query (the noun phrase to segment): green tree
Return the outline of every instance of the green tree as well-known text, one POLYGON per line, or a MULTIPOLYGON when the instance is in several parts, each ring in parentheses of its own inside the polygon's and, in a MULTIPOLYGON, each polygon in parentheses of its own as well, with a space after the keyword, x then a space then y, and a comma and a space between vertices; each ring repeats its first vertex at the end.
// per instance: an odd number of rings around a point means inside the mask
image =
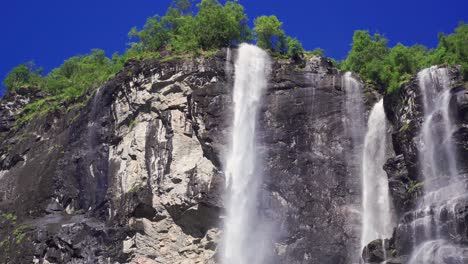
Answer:
POLYGON ((242 6, 235 1, 229 1, 223 6, 216 0, 202 0, 198 6, 199 10, 197 15, 195 17, 195 31, 198 38, 198 44, 201 49, 206 50, 223 47, 227 47, 233 44, 239 43, 248 39, 250 35, 250 31, 247 25, 247 17, 242 6))
POLYGON ((231 40, 231 44, 240 44, 241 42, 252 41, 252 34, 251 30, 248 25, 248 18, 245 12, 245 8, 236 1, 228 1, 226 2, 223 10, 228 22, 229 28, 228 33, 231 40))
POLYGON ((146 52, 156 52, 165 47, 170 51, 177 53, 196 53, 200 50, 210 50, 225 47, 245 41, 251 40, 251 31, 248 25, 248 19, 243 6, 236 1, 227 1, 224 6, 217 0, 203 0, 197 5, 198 9, 198 14, 192 15, 192 2, 189 0, 177 0, 172 3, 163 17, 155 16, 149 19, 141 31, 134 28, 130 31, 129 37, 138 39, 139 42, 133 43, 131 48, 127 53, 127 57, 146 57, 140 55, 146 52))
POLYGON ((257 46, 258 46, 264 49, 270 50, 274 52, 284 52, 286 49, 286 36, 282 28, 282 22, 280 22, 276 16, 272 15, 273 16, 261 16, 255 19, 254 24, 254 32, 256 36, 257 40, 257 46))
POLYGON ((181 16, 179 19, 180 24, 177 30, 171 32, 171 39, 169 45, 174 52, 178 53, 184 52, 182 53, 191 52, 189 53, 197 52, 199 48, 199 40, 196 32, 195 22, 195 18, 189 15, 187 16, 181 16))
POLYGON ((458 64, 462 66, 462 72, 464 75, 465 80, 468 80, 468 25, 463 22, 460 22, 459 26, 456 28, 454 33, 447 35, 443 34, 439 34, 439 43, 437 48, 429 53, 427 60, 427 65, 441 64, 456 65, 458 64))
POLYGON ((21 64, 15 67, 8 73, 6 77, 3 81, 3 85, 7 88, 8 91, 13 91, 17 89, 22 86, 38 86, 41 81, 42 68, 37 68, 33 62, 33 61, 21 64))
POLYGON ((187 0, 175 0, 172 4, 168 9, 165 15, 161 19, 165 29, 169 31, 169 35, 172 36, 180 33, 179 30, 185 22, 185 16, 192 16, 192 5, 191 1, 187 0))
POLYGON ((301 43, 295 38, 287 37, 287 46, 288 50, 287 53, 288 57, 292 58, 295 60, 299 60, 304 52, 304 50, 301 43))
POLYGON ((151 51, 157 51, 161 49, 167 42, 169 38, 169 34, 159 16, 157 15, 147 19, 146 23, 141 31, 139 31, 134 26, 128 34, 130 38, 136 38, 140 41, 139 45, 132 46, 134 48, 138 48, 145 49, 151 51))
POLYGON ((44 89, 53 95, 59 96, 64 100, 72 100, 80 96, 90 88, 101 84, 112 76, 123 67, 123 63, 115 53, 112 60, 106 57, 104 51, 99 49, 93 49, 90 54, 76 56, 66 60, 60 67, 51 71, 51 73, 44 78, 45 82, 44 89))
POLYGON ((186 15, 191 13, 192 11, 192 4, 193 0, 174 0, 172 3, 171 8, 174 9, 178 10, 181 14, 186 15))
POLYGON ((362 30, 356 30, 353 37, 352 47, 347 57, 342 64, 342 68, 347 71, 351 71, 359 73, 364 79, 371 80, 380 85, 386 85, 381 79, 381 72, 384 68, 384 60, 389 52, 387 45, 388 40, 379 34, 370 35, 368 31, 362 30))
POLYGON ((425 47, 420 45, 415 45, 411 47, 407 47, 400 43, 393 47, 383 61, 383 69, 381 72, 379 79, 386 85, 389 92, 399 89, 402 84, 410 79, 411 75, 416 73, 419 70, 424 67, 425 56, 427 51, 425 47))

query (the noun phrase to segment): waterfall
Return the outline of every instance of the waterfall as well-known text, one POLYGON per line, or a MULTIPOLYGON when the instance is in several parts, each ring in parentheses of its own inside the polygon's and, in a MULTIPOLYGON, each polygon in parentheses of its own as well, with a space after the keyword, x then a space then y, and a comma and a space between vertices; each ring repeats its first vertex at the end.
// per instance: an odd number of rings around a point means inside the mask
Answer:
POLYGON ((359 151, 354 151, 358 158, 354 159, 360 160, 361 151, 359 149, 363 142, 363 135, 365 131, 364 109, 363 98, 362 85, 359 81, 352 77, 352 72, 346 72, 343 76, 342 83, 343 81, 342 87, 343 86, 346 92, 346 97, 345 106, 347 118, 346 126, 345 127, 349 132, 352 141, 353 149, 359 151))
POLYGON ((391 211, 391 203, 389 195, 388 181, 387 174, 382 168, 386 161, 387 145, 387 123, 383 105, 383 100, 380 100, 373 108, 370 114, 368 122, 368 129, 365 137, 363 155, 362 170, 363 200, 363 215, 361 243, 361 249, 365 247, 367 244, 376 239, 385 239, 391 237, 394 225, 394 220, 391 211))
POLYGON ((459 256, 460 248, 450 243, 450 234, 457 228, 448 223, 456 218, 455 209, 459 199, 466 199, 465 185, 458 176, 456 157, 452 140, 452 135, 455 128, 453 124, 449 106, 451 98, 450 82, 447 69, 433 66, 418 73, 419 84, 424 106, 424 120, 420 132, 420 144, 419 148, 420 166, 423 178, 423 194, 417 208, 413 214, 412 228, 414 235, 414 248, 409 264, 464 263, 459 256))
POLYGON ((266 241, 265 235, 260 231, 262 225, 257 216, 257 196, 261 181, 261 176, 257 170, 257 154, 255 141, 256 119, 262 95, 267 85, 267 75, 270 65, 269 58, 266 52, 255 46, 246 44, 242 44, 239 49, 235 67, 235 75, 233 95, 234 111, 234 116, 230 146, 225 168, 226 182, 226 204, 227 214, 225 219, 222 246, 222 264, 246 264, 253 263, 258 264, 264 262, 266 254, 263 248, 266 241))
POLYGON ((358 263, 361 258, 361 248, 359 242, 362 231, 362 226, 361 193, 357 192, 362 189, 360 178, 362 174, 362 158, 364 138, 366 128, 363 98, 363 87, 362 83, 353 77, 351 72, 346 72, 342 77, 341 81, 345 94, 345 99, 343 103, 345 113, 343 122, 344 126, 344 130, 346 137, 350 139, 349 148, 345 153, 347 176, 346 181, 347 189, 356 190, 356 193, 349 197, 346 203, 348 209, 344 229, 349 230, 348 233, 353 242, 350 242, 349 255, 348 257, 352 263, 358 263))
POLYGON ((418 74, 419 84, 423 98, 424 108, 424 121, 421 132, 422 145, 420 149, 421 158, 420 160, 422 173, 424 177, 424 194, 423 203, 427 206, 441 201, 444 202, 458 194, 463 193, 462 185, 458 184, 455 153, 451 139, 452 133, 454 129, 449 110, 449 104, 451 96, 449 88, 449 80, 446 68, 440 68, 432 67, 422 71, 418 74))

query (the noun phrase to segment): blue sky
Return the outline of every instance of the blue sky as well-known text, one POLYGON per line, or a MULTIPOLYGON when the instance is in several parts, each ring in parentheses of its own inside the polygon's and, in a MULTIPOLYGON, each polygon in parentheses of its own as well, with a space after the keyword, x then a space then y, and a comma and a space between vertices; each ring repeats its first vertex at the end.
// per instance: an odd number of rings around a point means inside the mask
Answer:
MULTIPOLYGON (((128 41, 127 34, 132 26, 142 26, 145 22, 146 18, 155 14, 164 14, 171 0, 77 0, 73 1, 55 0, 3 0, 0 4, 0 24, 2 35, 0 43, 0 76, 2 80, 11 68, 23 62, 33 60, 47 72, 61 64, 65 59, 74 55, 86 53, 93 48, 103 48, 109 56, 116 51, 123 52, 128 41)), ((390 39, 391 46, 399 41, 407 45, 418 43, 434 48, 437 43, 437 32, 451 33, 460 21, 468 22, 468 0, 447 0, 443 1, 427 0, 320 0, 239 0, 245 7, 251 21, 257 16, 275 14, 283 22, 286 33, 299 39, 306 49, 323 48, 327 56, 342 60, 349 50, 353 31, 357 29, 368 29, 374 32, 378 31, 390 39)))

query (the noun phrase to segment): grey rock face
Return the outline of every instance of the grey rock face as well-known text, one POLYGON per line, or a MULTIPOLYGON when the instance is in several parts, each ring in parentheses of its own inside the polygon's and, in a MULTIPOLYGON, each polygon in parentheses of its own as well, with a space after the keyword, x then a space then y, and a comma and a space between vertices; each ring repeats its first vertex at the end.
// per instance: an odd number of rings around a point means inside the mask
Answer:
MULTIPOLYGON (((229 138, 232 109, 231 91, 233 72, 226 69, 225 53, 210 58, 167 62, 152 60, 142 62, 130 61, 121 73, 91 94, 84 107, 54 112, 16 128, 10 124, 7 132, 0 132, 4 143, 0 148, 4 162, 0 164, 0 218, 8 228, 0 229, 0 241, 7 240, 0 248, 0 262, 11 263, 164 263, 217 263, 217 247, 221 234, 224 180, 222 168, 229 138)), ((341 81, 341 73, 334 69, 329 61, 315 57, 300 68, 295 63, 277 62, 273 64, 270 83, 259 114, 259 128, 258 138, 264 178, 259 206, 262 215, 277 225, 272 253, 275 263, 353 263, 359 255, 359 225, 360 177, 355 173, 357 165, 347 158, 353 147, 351 136, 345 128, 346 111, 344 106, 345 94, 341 81)), ((375 99, 375 93, 367 92, 364 99, 368 108, 375 99)), ((18 116, 20 109, 10 114, 0 113, 0 120, 18 116)), ((6 105, 14 99, 5 98, 0 105, 6 105)))
POLYGON ((265 198, 270 206, 269 212, 280 226, 278 248, 281 263, 352 263, 353 253, 358 252, 359 236, 359 204, 360 198, 359 185, 360 181, 346 155, 352 152, 352 135, 344 127, 346 115, 345 93, 341 80, 341 75, 323 60, 311 60, 304 70, 299 72, 283 67, 274 72, 272 79, 272 86, 265 98, 264 110, 260 117, 261 131, 258 136, 263 148, 261 154, 265 163, 263 174, 266 179, 265 187, 268 191, 265 198))
MULTIPOLYGON (((0 173, 1 217, 11 228, 0 232, 1 241, 7 241, 1 245, 0 263, 110 263, 203 263, 213 258, 216 248, 221 201, 218 189, 222 182, 218 162, 204 155, 203 144, 196 133, 204 131, 193 117, 189 102, 193 89, 219 85, 224 88, 223 58, 214 58, 208 60, 161 63, 155 61, 131 62, 113 79, 98 89, 83 108, 51 113, 17 129, 10 125, 8 132, 2 134, 8 144, 2 144, 2 164, 0 173)), ((17 98, 2 100, 2 107, 17 98)), ((17 116, 19 111, 2 117, 17 116)))
POLYGON ((362 259, 363 259, 365 263, 374 263, 376 264, 384 262, 387 258, 391 258, 392 257, 392 253, 390 250, 389 244, 389 240, 388 239, 384 240, 380 239, 377 239, 368 244, 363 250, 362 259))

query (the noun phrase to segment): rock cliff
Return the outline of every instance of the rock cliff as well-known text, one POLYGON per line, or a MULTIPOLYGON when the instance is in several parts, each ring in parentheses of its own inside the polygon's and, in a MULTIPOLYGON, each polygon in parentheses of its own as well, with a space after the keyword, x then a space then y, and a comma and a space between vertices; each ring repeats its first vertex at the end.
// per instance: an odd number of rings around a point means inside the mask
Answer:
MULTIPOLYGON (((18 122, 26 103, 45 97, 38 91, 31 89, 8 94, 0 102, 0 251, 1 263, 219 263, 218 252, 224 208, 223 199, 224 185, 223 164, 227 151, 232 113, 233 59, 226 59, 226 52, 222 51, 211 57, 192 59, 129 61, 123 70, 101 87, 91 90, 77 103, 40 115, 25 123, 18 122)), ((257 140, 264 179, 259 202, 261 214, 275 224, 274 263, 304 263, 337 264, 360 263, 360 164, 356 160, 360 148, 347 125, 353 121, 346 110, 347 96, 342 80, 343 73, 334 68, 330 60, 314 57, 302 64, 273 60, 268 88, 260 109, 257 140)), ((421 100, 414 77, 398 94, 384 96, 385 111, 392 125, 394 157, 390 158, 385 166, 396 211, 401 227, 417 201, 419 179, 416 143, 422 120, 421 100)), ((450 68, 454 95, 451 109, 457 118, 456 144, 463 173, 468 174, 468 102, 468 88, 462 84, 457 68, 450 68)), ((398 227, 384 249, 378 241, 366 248, 368 262, 374 262, 387 251, 393 258, 394 263, 405 263, 408 235, 398 227)), ((456 218, 450 219, 460 235, 454 238, 454 243, 467 243, 466 204, 461 205, 456 218)), ((380 95, 364 85, 364 108, 369 110, 380 95)))
MULTIPOLYGON (((223 212, 224 177, 222 171, 232 115, 231 91, 234 71, 231 61, 226 61, 225 51, 215 56, 201 59, 162 61, 158 60, 130 61, 122 71, 104 85, 89 92, 79 103, 37 117, 24 125, 14 121, 22 116, 21 110, 27 102, 41 98, 41 93, 28 91, 9 94, 0 103, 0 136, 3 142, 0 148, 0 204, 2 227, 0 234, 0 261, 7 263, 216 263, 223 212)), ((328 60, 314 57, 302 65, 274 60, 268 89, 261 108, 258 138, 266 181, 262 187, 261 212, 278 225, 274 254, 277 263, 350 263, 356 256, 359 233, 359 178, 352 174, 354 164, 344 155, 352 149, 352 140, 344 125, 346 114, 343 104, 346 100, 340 74, 328 60)), ((369 92, 369 104, 376 98, 369 92)))

